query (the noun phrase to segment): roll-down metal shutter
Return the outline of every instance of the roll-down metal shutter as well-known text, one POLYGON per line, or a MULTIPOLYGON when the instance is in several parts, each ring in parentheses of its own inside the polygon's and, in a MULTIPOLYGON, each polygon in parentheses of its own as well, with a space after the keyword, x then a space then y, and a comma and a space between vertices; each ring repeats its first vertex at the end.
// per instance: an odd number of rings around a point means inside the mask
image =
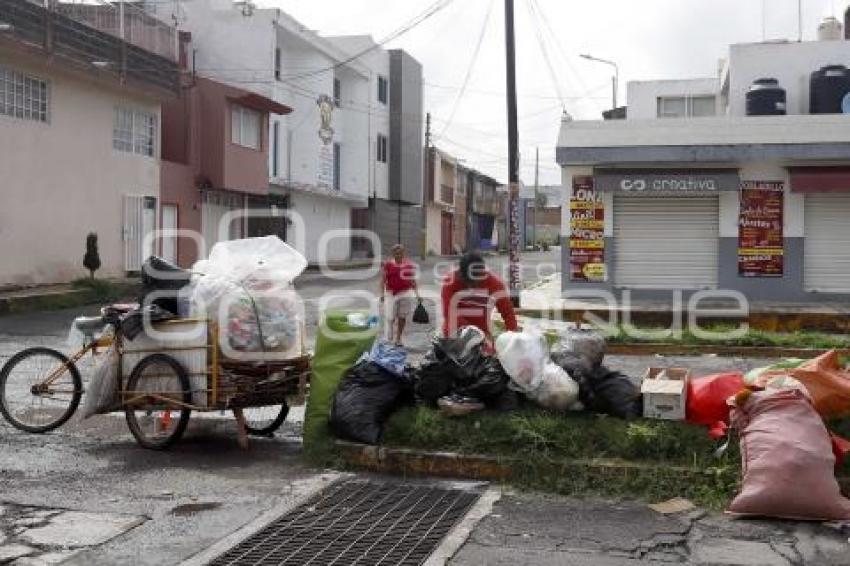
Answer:
POLYGON ((719 221, 718 196, 647 196, 615 195, 614 204, 615 268, 614 284, 620 287, 657 289, 692 289, 715 288, 717 284, 719 221))
POLYGON ((835 292, 850 292, 850 194, 807 194, 805 198, 804 276, 804 287, 806 291, 835 292))

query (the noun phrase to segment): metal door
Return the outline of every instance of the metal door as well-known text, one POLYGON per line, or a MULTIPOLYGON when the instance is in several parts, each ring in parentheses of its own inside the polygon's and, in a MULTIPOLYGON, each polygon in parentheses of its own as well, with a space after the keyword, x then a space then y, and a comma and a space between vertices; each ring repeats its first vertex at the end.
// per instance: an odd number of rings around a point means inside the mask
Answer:
POLYGON ((137 195, 124 195, 123 229, 124 251, 124 265, 125 271, 132 272, 139 271, 144 260, 153 253, 153 232, 156 228, 156 197, 137 195))
POLYGON ((850 222, 850 194, 806 194, 805 199, 805 221, 804 258, 804 287, 806 291, 850 293, 850 222))
POLYGON ((441 212, 441 255, 451 255, 453 252, 452 231, 453 233, 453 217, 451 213, 445 212, 441 212))
POLYGON ((716 288, 718 267, 719 207, 717 196, 647 196, 615 195, 614 202, 615 271, 614 281, 617 287, 658 289, 697 289, 716 288))
POLYGON ((178 209, 177 205, 171 204, 163 204, 161 208, 162 214, 161 257, 167 261, 176 264, 178 259, 178 253, 177 249, 178 243, 176 233, 178 226, 178 209))

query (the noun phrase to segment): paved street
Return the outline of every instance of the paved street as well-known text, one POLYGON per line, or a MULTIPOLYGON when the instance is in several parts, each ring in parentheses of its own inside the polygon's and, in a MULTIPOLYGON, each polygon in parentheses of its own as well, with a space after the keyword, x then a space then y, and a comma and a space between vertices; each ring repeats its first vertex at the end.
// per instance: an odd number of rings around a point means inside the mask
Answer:
MULTIPOLYGON (((248 452, 237 448, 234 423, 228 415, 213 414, 192 421, 185 439, 169 452, 150 452, 137 447, 120 415, 99 416, 82 422, 73 420, 57 432, 40 436, 24 434, 0 422, 0 564, 17 557, 19 566, 51 564, 62 560, 79 565, 149 564, 158 566, 179 563, 275 508, 297 501, 339 477, 333 472, 312 469, 303 463, 299 438, 302 410, 298 406, 275 439, 253 439, 248 452)), ((617 565, 673 563, 763 565, 850 564, 850 533, 810 524, 734 522, 720 516, 697 513, 665 518, 641 503, 582 500, 505 492, 450 563, 455 564, 562 564, 617 565)), ((80 312, 75 310, 0 318, 0 361, 24 346, 42 344, 63 349, 69 321, 80 312)), ((307 305, 309 341, 315 336, 316 307, 328 291, 339 293, 341 306, 353 306, 351 291, 375 287, 376 279, 336 282, 311 271, 298 284, 307 305)), ((702 357, 663 361, 694 367, 698 373, 752 367, 761 361, 702 357)), ((633 376, 657 359, 611 357, 605 362, 633 376)), ((429 329, 414 328, 408 340, 415 356, 426 350, 429 329)), ((436 290, 431 262, 427 262, 423 290, 436 290)), ((544 265, 553 255, 532 254, 528 265, 544 265)), ((524 279, 527 285, 537 280, 529 268, 524 279)), ((505 260, 501 257, 490 260, 496 267, 505 260)), ((97 308, 81 309, 92 314, 97 308)))

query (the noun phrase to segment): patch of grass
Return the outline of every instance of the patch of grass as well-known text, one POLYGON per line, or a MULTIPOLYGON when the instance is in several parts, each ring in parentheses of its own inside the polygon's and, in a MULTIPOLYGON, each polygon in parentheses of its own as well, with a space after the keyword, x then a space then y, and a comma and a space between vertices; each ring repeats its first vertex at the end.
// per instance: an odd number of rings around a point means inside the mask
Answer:
MULTIPOLYGON (((850 348, 850 335, 834 334, 813 331, 779 332, 751 329, 744 335, 736 338, 722 337, 716 340, 694 335, 690 330, 683 330, 680 336, 672 336, 667 328, 635 326, 637 330, 644 332, 643 336, 628 332, 620 325, 616 333, 605 338, 607 342, 613 344, 634 344, 651 343, 692 346, 703 345, 746 347, 768 347, 802 349, 843 349, 850 348)), ((702 327, 702 331, 714 333, 720 336, 727 335, 736 329, 736 325, 719 323, 702 327)), ((559 338, 557 332, 551 331, 544 333, 550 345, 555 345, 559 338)), ((502 320, 492 323, 496 334, 503 332, 505 328, 502 320)))
MULTIPOLYGON (((536 409, 526 409, 509 413, 484 412, 463 417, 445 417, 439 411, 422 406, 405 408, 392 415, 385 428, 384 444, 389 446, 492 456, 511 463, 512 482, 520 487, 571 495, 629 496, 653 501, 678 496, 687 497, 702 505, 718 509, 726 505, 736 491, 740 476, 740 455, 736 438, 730 443, 728 451, 719 458, 713 454, 719 443, 710 439, 705 428, 680 422, 648 420, 626 421, 610 417, 583 413, 559 414, 536 409)), ((831 429, 850 437, 850 418, 831 424, 831 429)), ((845 464, 842 475, 850 475, 850 464, 845 464)))
POLYGON ((92 302, 100 302, 105 303, 130 297, 137 293, 138 289, 136 284, 118 283, 102 279, 80 278, 71 282, 72 289, 86 291, 86 299, 92 302))

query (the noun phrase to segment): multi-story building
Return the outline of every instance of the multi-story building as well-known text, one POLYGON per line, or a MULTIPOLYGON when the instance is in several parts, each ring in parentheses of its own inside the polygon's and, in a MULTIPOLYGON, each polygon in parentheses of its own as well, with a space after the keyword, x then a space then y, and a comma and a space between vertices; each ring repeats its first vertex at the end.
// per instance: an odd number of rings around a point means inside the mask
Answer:
POLYGON ((755 300, 822 301, 850 295, 850 116, 841 112, 841 101, 850 108, 850 75, 844 66, 850 58, 850 42, 837 32, 841 25, 835 19, 822 26, 818 41, 733 44, 717 76, 694 80, 629 83, 626 119, 599 121, 563 121, 556 153, 567 197, 562 218, 564 290, 635 290, 635 295, 668 297, 671 289, 691 291, 707 289, 736 290, 755 300))
MULTIPOLYGON (((287 220, 282 213, 286 206, 285 199, 269 195, 268 171, 269 143, 268 114, 287 115, 290 109, 258 94, 198 76, 187 75, 181 98, 164 103, 162 111, 161 224, 161 257, 188 268, 198 259, 205 257, 211 246, 221 240, 275 234, 286 240, 287 220)), ((184 45, 188 47, 188 33, 184 45)))
POLYGON ((359 56, 358 61, 368 69, 371 94, 368 107, 369 125, 369 208, 352 210, 352 228, 367 230, 375 234, 380 242, 381 250, 372 250, 373 242, 355 236, 352 245, 362 255, 387 254, 392 244, 401 243, 412 253, 421 254, 424 233, 423 198, 423 99, 422 66, 403 49, 384 50, 369 36, 329 36, 328 40, 344 51, 359 56))
POLYGON ((0 0, 0 169, 3 173, 3 205, 0 209, 0 239, 6 252, 0 265, 0 286, 20 286, 64 282, 86 274, 82 264, 87 234, 94 231, 98 236, 101 276, 119 276, 139 269, 143 257, 155 250, 145 248, 146 236, 156 229, 160 194, 160 102, 176 98, 179 89, 174 30, 151 18, 113 8, 116 17, 124 14, 127 25, 150 33, 140 34, 133 42, 122 39, 117 25, 103 32, 72 13, 62 12, 63 5, 35 3, 24 0, 0 0), (155 51, 144 39, 159 36, 172 38, 170 51, 164 43, 155 51))
POLYGON ((503 209, 498 189, 499 183, 494 179, 462 164, 463 160, 433 147, 426 152, 426 202, 425 206, 426 224, 426 253, 434 255, 452 255, 475 250, 485 250, 497 247, 494 238, 498 234, 497 221, 503 209))
MULTIPOLYGON (((370 200, 416 204, 421 184, 421 67, 402 52, 387 52, 377 47, 357 51, 360 45, 372 44, 368 37, 328 38, 318 35, 278 9, 261 9, 248 2, 234 4, 228 0, 182 3, 176 16, 181 28, 193 34, 194 70, 199 74, 258 94, 292 108, 292 115, 270 115, 268 169, 271 194, 286 198, 291 223, 287 241, 302 249, 310 261, 346 259, 352 255, 351 219, 360 220, 362 209, 371 209, 370 200), (420 118, 398 121, 393 117, 412 116, 419 112, 420 118), (416 146, 415 155, 406 149, 416 146)), ((374 203, 374 214, 367 214, 367 226, 388 224, 372 220, 386 215, 379 203, 374 203)), ((173 5, 157 6, 158 17, 171 20, 173 5)))

